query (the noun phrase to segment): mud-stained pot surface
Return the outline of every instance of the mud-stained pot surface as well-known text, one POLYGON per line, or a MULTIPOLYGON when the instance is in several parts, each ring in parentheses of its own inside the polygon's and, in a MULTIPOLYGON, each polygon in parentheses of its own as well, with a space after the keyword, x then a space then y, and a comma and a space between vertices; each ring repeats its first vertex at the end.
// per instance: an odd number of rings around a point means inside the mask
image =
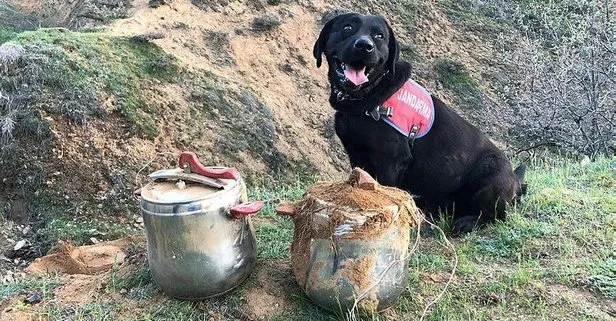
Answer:
POLYGON ((405 289, 408 277, 409 244, 415 240, 417 229, 422 217, 409 194, 401 190, 379 185, 365 172, 355 168, 348 181, 338 182, 320 182, 311 187, 300 201, 293 205, 295 222, 294 240, 291 247, 293 272, 299 285, 313 301, 324 308, 345 313, 354 308, 368 312, 382 311, 390 307, 405 289))

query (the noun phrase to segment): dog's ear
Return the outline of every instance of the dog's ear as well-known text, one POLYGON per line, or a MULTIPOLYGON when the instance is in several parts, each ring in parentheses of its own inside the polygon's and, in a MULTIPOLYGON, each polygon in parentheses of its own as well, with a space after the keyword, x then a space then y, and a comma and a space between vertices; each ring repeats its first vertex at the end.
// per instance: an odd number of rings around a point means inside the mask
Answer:
POLYGON ((320 68, 322 61, 322 54, 324 53, 325 47, 329 37, 332 28, 335 23, 341 16, 341 15, 335 17, 328 21, 322 29, 320 33, 319 37, 315 43, 313 50, 313 54, 316 60, 316 64, 317 68, 320 68))
POLYGON ((395 74, 395 67, 396 63, 399 59, 400 55, 400 52, 399 45, 395 37, 393 30, 389 24, 387 24, 388 29, 389 33, 389 45, 388 43, 389 52, 388 59, 386 63, 387 69, 388 70, 390 71, 392 75, 395 74))

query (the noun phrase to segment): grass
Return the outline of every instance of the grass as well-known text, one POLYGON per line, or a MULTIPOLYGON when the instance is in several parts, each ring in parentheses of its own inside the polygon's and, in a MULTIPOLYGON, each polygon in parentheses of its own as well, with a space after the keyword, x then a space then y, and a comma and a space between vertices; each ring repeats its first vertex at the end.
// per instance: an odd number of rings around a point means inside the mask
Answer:
POLYGON ((53 290, 59 285, 59 281, 57 276, 51 275, 45 278, 35 278, 17 281, 9 283, 4 284, 0 282, 0 301, 13 296, 30 292, 39 292, 43 297, 48 298, 52 297, 53 290))
POLYGON ((501 33, 507 30, 508 25, 507 14, 510 9, 511 4, 505 2, 497 3, 493 1, 478 1, 468 0, 462 1, 438 0, 438 5, 446 14, 449 19, 458 27, 465 31, 480 34, 486 37, 494 39, 501 33))
POLYGON ((175 63, 174 59, 164 53, 162 49, 152 43, 136 41, 128 38, 107 36, 99 33, 85 33, 73 32, 60 28, 43 29, 14 33, 9 29, 3 28, 0 36, 25 48, 23 79, 14 80, 3 74, 3 80, 7 82, 15 81, 45 84, 45 90, 40 88, 29 96, 30 103, 36 103, 40 101, 51 102, 51 109, 45 111, 67 116, 76 123, 82 125, 91 117, 105 117, 99 98, 103 96, 112 96, 116 102, 119 114, 135 128, 135 132, 146 137, 153 137, 157 132, 156 118, 157 110, 147 103, 142 95, 142 90, 155 81, 174 82, 182 71, 175 63), (41 72, 35 73, 30 70, 35 67, 41 72), (42 78, 36 82, 35 76, 42 78))
MULTIPOLYGON (((452 240, 459 259, 458 271, 452 283, 442 298, 427 314, 425 320, 518 320, 522 319, 545 320, 609 320, 609 302, 615 298, 616 270, 615 246, 616 198, 614 191, 616 179, 616 158, 604 159, 591 163, 532 161, 528 173, 529 193, 518 206, 510 208, 507 221, 493 224, 484 229, 452 240)), ((112 301, 99 299, 83 306, 68 306, 51 300, 41 315, 52 320, 59 320, 69 314, 75 320, 225 320, 242 318, 246 303, 246 290, 267 285, 254 274, 237 290, 223 297, 199 302, 185 302, 165 298, 152 280, 146 264, 131 275, 112 276, 106 288, 115 293, 125 289, 122 299, 112 301), (150 302, 137 312, 126 314, 127 308, 136 302, 150 302)), ((406 291, 390 312, 360 317, 363 320, 418 319, 423 309, 444 287, 452 266, 452 258, 432 231, 424 230, 421 247, 409 262, 410 275, 406 291)), ((278 262, 288 265, 293 226, 291 219, 277 216, 273 210, 278 201, 299 199, 311 182, 307 181, 273 187, 262 185, 250 187, 249 197, 266 201, 266 206, 255 220, 260 262, 278 262)), ((296 286, 286 291, 293 313, 285 311, 268 316, 267 320, 343 320, 314 306, 296 286)), ((55 283, 52 278, 48 283, 22 283, 1 288, 2 297, 14 295, 26 288, 45 288, 43 284, 49 284, 48 293, 55 283)))
POLYGON ((56 240, 68 240, 75 245, 79 245, 90 244, 90 238, 95 236, 99 241, 116 239, 137 233, 139 231, 133 227, 107 220, 89 219, 80 218, 80 219, 61 216, 57 216, 46 220, 43 223, 42 229, 38 231, 40 237, 39 241, 47 247, 54 244, 56 240))
POLYGON ((443 85, 444 88, 452 91, 455 95, 456 101, 461 104, 471 108, 473 107, 478 108, 481 104, 481 98, 482 92, 478 84, 469 74, 465 66, 461 63, 447 56, 441 56, 437 58, 434 66, 438 79, 443 85))

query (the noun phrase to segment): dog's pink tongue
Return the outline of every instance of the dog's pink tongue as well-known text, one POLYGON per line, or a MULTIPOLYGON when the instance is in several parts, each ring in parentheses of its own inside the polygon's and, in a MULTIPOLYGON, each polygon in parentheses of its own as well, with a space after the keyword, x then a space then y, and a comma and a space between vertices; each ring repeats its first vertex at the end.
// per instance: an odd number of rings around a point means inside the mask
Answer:
POLYGON ((347 66, 347 67, 344 71, 345 76, 354 84, 358 86, 369 81, 369 80, 365 73, 365 68, 364 66, 361 70, 359 69, 354 69, 350 67, 347 66))

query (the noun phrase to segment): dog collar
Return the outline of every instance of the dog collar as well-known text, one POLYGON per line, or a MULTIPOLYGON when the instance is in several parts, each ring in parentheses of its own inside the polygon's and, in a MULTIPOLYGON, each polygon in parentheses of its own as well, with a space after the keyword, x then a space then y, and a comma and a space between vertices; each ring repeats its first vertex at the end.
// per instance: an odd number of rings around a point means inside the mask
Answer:
POLYGON ((337 101, 354 100, 361 100, 380 83, 383 78, 388 74, 389 74, 389 70, 380 75, 377 79, 375 79, 373 83, 366 87, 362 88, 355 92, 351 93, 347 92, 335 85, 332 85, 332 89, 337 101))
POLYGON ((430 130, 434 121, 435 114, 434 109, 434 104, 430 93, 424 88, 411 79, 408 79, 403 86, 390 97, 382 104, 366 114, 372 117, 376 121, 382 119, 389 125, 402 134, 413 140, 425 136, 430 130))

